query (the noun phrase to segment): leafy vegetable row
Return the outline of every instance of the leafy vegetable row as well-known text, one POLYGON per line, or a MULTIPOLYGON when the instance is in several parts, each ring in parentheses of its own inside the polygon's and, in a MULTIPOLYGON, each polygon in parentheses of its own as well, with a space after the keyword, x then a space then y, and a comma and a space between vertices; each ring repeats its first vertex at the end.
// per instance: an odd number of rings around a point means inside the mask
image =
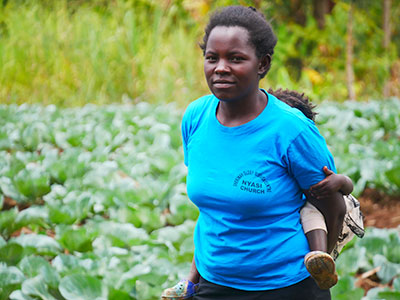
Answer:
POLYGON ((355 194, 359 194, 367 187, 376 188, 390 194, 400 195, 400 100, 395 98, 385 101, 355 102, 350 101, 340 104, 332 102, 324 102, 318 109, 317 124, 327 141, 335 158, 337 167, 340 172, 351 177, 356 184, 355 189, 355 194))
MULTIPOLYGON (((142 103, 137 105, 86 106, 82 108, 60 109, 54 106, 0 106, 0 299, 158 299, 161 290, 184 276, 188 271, 193 253, 192 233, 198 212, 187 199, 180 133, 181 110, 171 105, 157 106, 142 103)), ((356 183, 358 192, 368 185, 388 192, 399 193, 399 133, 400 100, 386 102, 352 103, 339 104, 325 103, 319 107, 319 126, 333 152, 340 171, 351 176, 356 183)), ((335 290, 339 299, 356 299, 363 292, 354 287, 354 274, 378 266, 383 266, 377 275, 384 283, 390 281, 395 289, 399 290, 400 241, 393 231, 376 231, 347 249, 339 260, 339 271, 343 279, 335 290), (343 296, 344 291, 349 292, 352 297, 343 296), (354 264, 340 263, 349 259, 354 264)), ((370 293, 397 293, 388 289, 388 285, 370 293)))

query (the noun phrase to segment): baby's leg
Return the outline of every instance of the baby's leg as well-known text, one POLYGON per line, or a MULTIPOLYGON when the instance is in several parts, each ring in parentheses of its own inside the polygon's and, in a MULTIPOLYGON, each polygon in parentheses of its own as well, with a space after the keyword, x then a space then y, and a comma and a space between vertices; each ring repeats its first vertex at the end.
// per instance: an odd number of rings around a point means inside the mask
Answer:
POLYGON ((304 261, 307 269, 318 285, 322 289, 328 289, 337 283, 338 278, 335 269, 335 264, 333 259, 330 255, 326 253, 328 248, 327 230, 324 217, 320 211, 314 206, 311 203, 307 202, 300 212, 302 225, 308 241, 311 252, 306 255, 304 261))
POLYGON ((310 203, 306 201, 306 205, 301 209, 300 213, 302 226, 307 238, 309 245, 311 251, 320 251, 327 252, 327 230, 324 217, 320 211, 314 206, 310 203))
POLYGON ((314 229, 316 230, 309 231, 306 235, 309 245, 311 251, 320 251, 327 252, 327 234, 324 230, 320 229, 314 229))
POLYGON ((343 195, 338 192, 332 194, 321 199, 317 199, 312 196, 309 191, 305 191, 308 201, 311 203, 321 212, 325 219, 328 236, 327 235, 328 245, 327 249, 329 253, 333 250, 337 242, 343 223, 344 217, 346 213, 346 206, 343 197, 343 195))

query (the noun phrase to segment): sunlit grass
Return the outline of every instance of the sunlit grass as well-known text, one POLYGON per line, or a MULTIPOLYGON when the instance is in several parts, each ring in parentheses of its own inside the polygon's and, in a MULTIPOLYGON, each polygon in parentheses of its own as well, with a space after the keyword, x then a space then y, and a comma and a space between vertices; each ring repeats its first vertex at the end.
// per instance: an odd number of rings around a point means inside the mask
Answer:
MULTIPOLYGON (((201 51, 198 47, 209 12, 219 5, 247 2, 234 0, 217 1, 212 5, 205 1, 190 1, 116 0, 110 1, 52 0, 14 0, 4 6, 0 5, 0 103, 27 103, 56 104, 62 106, 81 106, 87 103, 101 104, 124 101, 131 98, 133 102, 144 101, 154 103, 176 102, 180 107, 209 91, 204 80, 201 51)), ((326 100, 345 101, 348 93, 346 84, 345 61, 346 27, 342 23, 347 17, 348 4, 338 1, 331 15, 327 16, 325 30, 318 29, 311 17, 305 27, 290 23, 280 23, 275 17, 274 5, 263 5, 265 14, 270 19, 278 38, 270 72, 260 83, 263 88, 287 88, 304 92, 316 103, 326 100), (291 60, 299 61, 300 65, 292 65, 291 60)), ((389 68, 398 58, 394 46, 391 53, 382 53, 379 47, 356 47, 354 66, 356 76, 354 86, 359 100, 382 98, 383 87, 389 76, 389 68)), ((372 45, 379 45, 382 33, 372 21, 367 24, 363 20, 368 17, 361 10, 357 10, 354 27, 359 29, 357 38, 360 45, 366 41, 372 45)))
POLYGON ((146 15, 130 7, 118 4, 105 12, 100 12, 90 7, 81 7, 72 14, 65 5, 60 4, 56 8, 48 9, 38 5, 28 5, 15 8, 9 6, 2 12, 1 19, 7 18, 7 26, 0 43, 0 98, 2 103, 31 103, 38 102, 44 104, 55 103, 67 106, 82 105, 90 101, 100 104, 121 101, 124 94, 135 101, 162 102, 175 101, 182 104, 207 91, 202 75, 202 61, 201 54, 196 42, 200 39, 196 28, 174 24, 175 29, 171 30, 172 25, 165 11, 155 8, 152 15, 146 15))

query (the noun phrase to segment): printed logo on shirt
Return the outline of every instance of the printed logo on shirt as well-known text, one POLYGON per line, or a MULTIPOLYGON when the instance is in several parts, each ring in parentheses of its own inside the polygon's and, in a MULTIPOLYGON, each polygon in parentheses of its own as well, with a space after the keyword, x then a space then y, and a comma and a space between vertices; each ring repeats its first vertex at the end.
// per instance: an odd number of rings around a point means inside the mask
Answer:
POLYGON ((271 186, 263 175, 253 170, 246 170, 237 175, 234 180, 233 185, 234 187, 238 187, 241 191, 259 194, 265 194, 271 192, 272 190, 271 186))

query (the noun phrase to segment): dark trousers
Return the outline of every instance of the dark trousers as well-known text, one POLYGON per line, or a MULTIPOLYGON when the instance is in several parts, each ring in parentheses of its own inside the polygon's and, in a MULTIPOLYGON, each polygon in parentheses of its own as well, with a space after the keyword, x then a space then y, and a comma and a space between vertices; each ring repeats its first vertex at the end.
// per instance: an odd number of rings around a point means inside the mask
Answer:
POLYGON ((193 300, 331 300, 331 298, 329 290, 323 290, 319 289, 314 280, 310 277, 300 282, 290 286, 278 289, 262 291, 245 291, 228 287, 218 285, 210 282, 201 277, 200 278, 199 286, 196 294, 193 298, 193 300))

